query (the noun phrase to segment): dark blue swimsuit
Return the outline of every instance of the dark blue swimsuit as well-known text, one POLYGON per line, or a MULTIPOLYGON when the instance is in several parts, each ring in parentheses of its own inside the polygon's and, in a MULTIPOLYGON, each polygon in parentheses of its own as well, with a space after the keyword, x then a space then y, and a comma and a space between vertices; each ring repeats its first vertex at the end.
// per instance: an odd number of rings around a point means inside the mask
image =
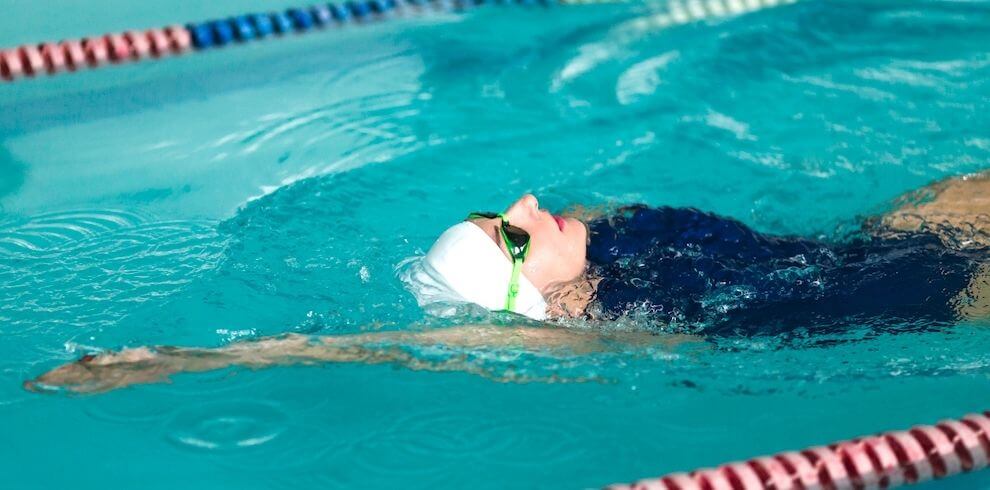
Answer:
POLYGON ((623 209, 618 215, 588 223, 591 234, 588 257, 594 275, 602 278, 591 310, 606 319, 642 315, 662 323, 715 334, 773 334, 801 329, 838 329, 850 325, 916 325, 955 321, 953 302, 967 286, 976 266, 973 255, 947 249, 935 236, 928 234, 905 234, 892 238, 866 237, 834 244, 796 237, 769 236, 755 232, 740 222, 693 209, 636 206, 623 209))

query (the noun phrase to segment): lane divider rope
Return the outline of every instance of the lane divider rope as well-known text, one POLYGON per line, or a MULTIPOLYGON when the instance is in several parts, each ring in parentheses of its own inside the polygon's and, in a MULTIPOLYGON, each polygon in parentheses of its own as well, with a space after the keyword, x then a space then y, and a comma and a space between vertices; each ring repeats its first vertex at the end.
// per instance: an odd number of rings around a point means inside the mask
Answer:
POLYGON ((890 432, 795 452, 788 452, 686 473, 676 473, 631 484, 610 485, 607 490, 773 490, 824 489, 841 490, 884 489, 972 471, 986 467, 990 458, 990 412, 968 415, 958 420, 946 420, 932 426, 918 426, 906 431, 890 432))
POLYGON ((107 34, 102 36, 35 45, 24 45, 12 49, 0 51, 0 79, 11 81, 21 78, 97 67, 111 63, 118 63, 183 54, 192 48, 192 41, 188 30, 181 26, 171 26, 159 29, 151 29, 143 32, 131 31, 120 34, 107 34))
MULTIPOLYGON (((290 8, 283 11, 240 15, 227 18, 147 30, 107 34, 66 41, 24 45, 0 51, 0 81, 10 81, 104 66, 179 55, 282 36, 383 19, 393 14, 433 11, 459 11, 488 4, 534 6, 606 4, 631 3, 638 0, 348 0, 341 3, 330 3, 301 8, 290 8)), ((632 26, 641 29, 653 29, 716 17, 745 13, 776 5, 793 3, 798 0, 668 0, 659 12, 635 20, 632 26)))
MULTIPOLYGON (((23 45, 0 51, 0 80, 8 81, 123 63, 173 56, 259 40, 309 32, 333 27, 384 19, 394 12, 457 11, 487 4, 512 4, 550 7, 553 3, 568 4, 575 0, 349 0, 342 3, 331 3, 267 13, 241 15, 228 18, 148 30, 106 34, 74 40, 23 45)), ((620 3, 625 0, 597 0, 612 3, 620 3)))

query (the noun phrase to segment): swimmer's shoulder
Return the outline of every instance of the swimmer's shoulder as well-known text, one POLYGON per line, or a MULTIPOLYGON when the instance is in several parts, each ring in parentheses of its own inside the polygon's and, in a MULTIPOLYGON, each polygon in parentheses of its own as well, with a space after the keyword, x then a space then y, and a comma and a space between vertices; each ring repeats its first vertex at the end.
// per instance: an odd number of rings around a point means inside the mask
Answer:
POLYGON ((975 258, 981 262, 975 269, 967 287, 953 299, 953 305, 959 317, 966 320, 990 319, 990 170, 979 173, 945 179, 904 195, 895 200, 893 210, 873 221, 871 232, 880 236, 901 233, 929 233, 937 236, 944 245, 950 249, 976 253, 975 258))
POLYGON ((881 216, 867 221, 868 231, 876 235, 885 235, 895 233, 930 233, 936 235, 948 247, 958 249, 990 248, 990 170, 979 173, 945 179, 900 196, 894 202, 893 210, 881 216))

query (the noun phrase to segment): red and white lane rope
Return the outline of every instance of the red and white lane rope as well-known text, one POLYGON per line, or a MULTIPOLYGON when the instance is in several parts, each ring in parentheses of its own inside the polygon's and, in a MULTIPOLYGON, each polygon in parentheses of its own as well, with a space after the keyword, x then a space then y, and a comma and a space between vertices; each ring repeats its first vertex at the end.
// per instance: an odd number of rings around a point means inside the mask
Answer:
POLYGON ((103 36, 34 45, 26 45, 0 52, 0 79, 8 80, 67 71, 74 71, 85 68, 93 68, 112 63, 120 63, 181 54, 191 50, 192 46, 190 34, 184 26, 172 26, 164 28, 141 31, 130 31, 119 34, 108 34, 103 36))
POLYGON ((360 24, 368 20, 383 19, 393 12, 401 10, 420 11, 426 9, 434 10, 457 11, 490 3, 549 6, 553 0, 347 0, 273 12, 247 14, 159 29, 100 35, 77 40, 24 45, 0 51, 0 81, 12 81, 39 76, 122 63, 219 48, 230 45, 283 37, 288 34, 301 34, 346 24, 360 24))
POLYGON ((971 471, 986 467, 990 458, 990 412, 965 416, 959 420, 945 420, 933 426, 919 426, 906 431, 885 433, 796 452, 788 452, 686 473, 678 473, 628 484, 611 485, 609 490, 838 490, 883 489, 971 471))

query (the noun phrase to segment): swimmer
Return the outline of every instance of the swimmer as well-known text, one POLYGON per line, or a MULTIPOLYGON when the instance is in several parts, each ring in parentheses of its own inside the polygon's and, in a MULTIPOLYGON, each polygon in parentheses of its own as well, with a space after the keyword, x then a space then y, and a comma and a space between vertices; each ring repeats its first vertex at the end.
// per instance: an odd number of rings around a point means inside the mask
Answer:
POLYGON ((808 238, 760 234, 738 221, 693 209, 628 206, 600 216, 581 210, 563 218, 541 209, 535 196, 525 195, 501 213, 475 213, 444 231, 424 258, 405 271, 404 278, 423 307, 443 315, 459 304, 509 311, 528 318, 514 326, 473 325, 422 331, 377 332, 313 337, 294 334, 235 343, 219 348, 142 347, 85 356, 24 383, 28 390, 39 391, 101 392, 141 383, 162 382, 174 373, 207 371, 234 366, 255 367, 339 362, 400 364, 412 369, 472 371, 476 367, 460 361, 425 362, 404 347, 437 346, 459 349, 515 349, 551 355, 573 355, 622 348, 669 346, 707 336, 782 334, 798 329, 814 332, 839 329, 851 325, 905 325, 933 329, 965 319, 990 317, 990 268, 986 266, 990 244, 990 173, 945 180, 900 198, 891 213, 865 221, 861 235, 835 244, 808 238), (629 318, 657 326, 657 331, 569 328, 563 318, 579 318, 612 323, 629 318))

